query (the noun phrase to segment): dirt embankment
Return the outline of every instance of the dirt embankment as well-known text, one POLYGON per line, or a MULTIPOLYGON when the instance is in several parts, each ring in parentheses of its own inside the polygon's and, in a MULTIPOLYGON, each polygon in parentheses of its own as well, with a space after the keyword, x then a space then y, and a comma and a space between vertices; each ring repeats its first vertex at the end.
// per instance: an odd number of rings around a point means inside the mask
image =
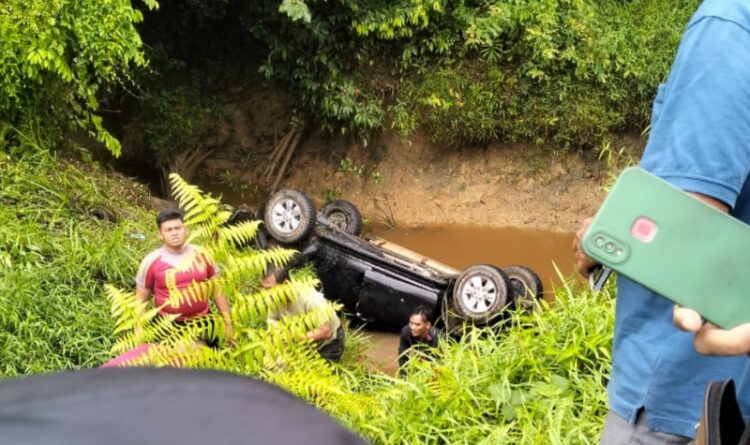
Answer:
MULTIPOLYGON (((447 149, 430 143, 418 136, 406 142, 393 132, 386 132, 368 146, 313 136, 302 142, 281 186, 304 190, 320 205, 328 199, 347 199, 357 204, 367 220, 374 224, 409 226, 441 224, 467 224, 496 227, 515 227, 564 232, 575 231, 582 219, 593 214, 604 196, 602 187, 608 176, 602 163, 593 154, 560 152, 531 145, 496 145, 447 149)), ((236 161, 216 158, 205 162, 204 177, 215 178, 226 172, 246 183, 257 184, 260 169, 240 171, 236 161)), ((630 138, 621 142, 636 149, 644 143, 639 138, 630 138)))
MULTIPOLYGON (((304 131, 279 182, 279 188, 291 187, 305 191, 320 205, 331 199, 346 199, 355 203, 369 222, 378 225, 409 227, 440 224, 467 224, 481 226, 538 229, 556 232, 575 231, 582 219, 593 214, 604 196, 602 186, 608 177, 604 166, 593 152, 572 152, 527 144, 445 147, 430 142, 419 133, 406 142, 395 131, 385 131, 367 145, 348 136, 326 137, 319 132, 304 131)), ((213 144, 212 155, 195 171, 179 173, 208 190, 221 193, 225 202, 236 205, 243 203, 254 205, 275 180, 280 162, 273 162, 275 149, 290 131, 293 111, 284 93, 272 87, 254 85, 227 89, 222 111, 213 116, 216 132, 210 141, 194 141, 197 147, 213 144)), ((645 142, 639 137, 624 137, 612 144, 616 151, 625 146, 636 154, 645 142)), ((123 138, 131 143, 138 138, 123 138)))

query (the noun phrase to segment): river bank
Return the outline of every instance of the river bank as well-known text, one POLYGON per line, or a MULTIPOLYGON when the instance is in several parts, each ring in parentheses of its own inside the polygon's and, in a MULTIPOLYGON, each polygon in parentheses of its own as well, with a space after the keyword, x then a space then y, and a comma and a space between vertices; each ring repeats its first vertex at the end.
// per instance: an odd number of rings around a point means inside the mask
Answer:
MULTIPOLYGON (((439 224, 457 224, 488 227, 509 227, 557 232, 571 232, 576 230, 582 219, 593 214, 604 197, 603 187, 609 178, 607 166, 594 151, 566 151, 526 144, 503 145, 495 144, 484 147, 439 148, 421 136, 404 142, 395 132, 386 132, 366 146, 360 142, 346 143, 339 138, 333 140, 314 135, 304 141, 279 187, 302 189, 320 205, 330 199, 345 199, 356 203, 368 223, 375 227, 417 227, 439 224)), ((225 155, 206 160, 199 181, 210 190, 232 195, 228 200, 233 203, 252 202, 261 182, 262 165, 242 169, 238 159, 225 155)), ((624 137, 612 146, 637 153, 644 144, 640 137, 624 137)))

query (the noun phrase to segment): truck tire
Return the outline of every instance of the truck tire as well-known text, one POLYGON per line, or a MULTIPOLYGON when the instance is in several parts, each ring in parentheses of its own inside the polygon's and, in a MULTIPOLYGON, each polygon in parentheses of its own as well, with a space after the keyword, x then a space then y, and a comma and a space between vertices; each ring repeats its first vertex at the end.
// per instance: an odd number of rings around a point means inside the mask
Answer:
POLYGON ((542 298, 543 294, 543 287, 540 277, 532 270, 524 266, 514 265, 501 268, 501 270, 507 274, 510 280, 514 295, 513 303, 515 307, 532 311, 537 300, 542 298))
POLYGON ((513 293, 509 277, 499 269, 490 265, 474 265, 463 271, 456 279, 453 290, 452 301, 455 313, 467 320, 479 324, 486 324, 497 317, 512 301, 513 293))
POLYGON ((271 196, 265 208, 264 217, 265 229, 271 237, 282 243, 293 243, 307 239, 313 232, 316 222, 316 214, 315 207, 311 199, 302 192, 291 189, 282 189, 271 196))
POLYGON ((335 200, 326 204, 320 211, 320 215, 327 219, 331 224, 345 232, 358 237, 362 233, 363 223, 361 214, 353 203, 345 200, 335 200))

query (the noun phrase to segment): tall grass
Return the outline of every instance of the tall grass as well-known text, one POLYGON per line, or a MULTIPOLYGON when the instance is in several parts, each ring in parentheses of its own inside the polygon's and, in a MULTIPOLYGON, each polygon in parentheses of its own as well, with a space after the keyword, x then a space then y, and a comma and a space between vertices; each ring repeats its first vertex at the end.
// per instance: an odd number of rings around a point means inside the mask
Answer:
POLYGON ((441 347, 434 362, 410 360, 407 379, 394 379, 375 374, 361 376, 361 393, 378 401, 380 409, 372 411, 366 419, 344 415, 341 420, 377 444, 578 444, 597 443, 607 409, 605 385, 610 371, 610 346, 613 323, 613 301, 609 296, 611 288, 599 295, 574 289, 568 284, 557 290, 556 304, 530 314, 518 312, 512 314, 509 328, 504 331, 470 331, 458 341, 447 341, 441 347))
POLYGON ((55 370, 84 368, 100 364, 107 357, 112 327, 108 305, 102 287, 103 283, 118 283, 130 287, 141 254, 151 246, 137 234, 153 230, 147 221, 147 214, 138 205, 148 202, 145 190, 130 181, 102 171, 94 165, 85 165, 54 157, 29 135, 22 135, 12 144, 0 142, 0 373, 2 377, 55 370))

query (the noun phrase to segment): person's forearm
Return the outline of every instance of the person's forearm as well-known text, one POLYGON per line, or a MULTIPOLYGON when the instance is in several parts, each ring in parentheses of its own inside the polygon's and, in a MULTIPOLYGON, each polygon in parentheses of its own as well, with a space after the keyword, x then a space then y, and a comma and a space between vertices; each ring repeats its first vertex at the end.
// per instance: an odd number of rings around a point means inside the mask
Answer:
POLYGON ((215 301, 216 305, 220 312, 225 323, 225 333, 227 342, 231 345, 233 342, 234 335, 233 326, 230 309, 226 298, 219 288, 215 297, 215 301))
POLYGON ((147 303, 150 297, 151 291, 147 289, 137 285, 135 296, 137 302, 139 303, 136 309, 136 314, 139 315, 143 313, 144 304, 142 303, 147 303))
POLYGON ((215 298, 216 305, 225 321, 229 324, 231 324, 231 312, 226 298, 222 293, 218 293, 215 298))

